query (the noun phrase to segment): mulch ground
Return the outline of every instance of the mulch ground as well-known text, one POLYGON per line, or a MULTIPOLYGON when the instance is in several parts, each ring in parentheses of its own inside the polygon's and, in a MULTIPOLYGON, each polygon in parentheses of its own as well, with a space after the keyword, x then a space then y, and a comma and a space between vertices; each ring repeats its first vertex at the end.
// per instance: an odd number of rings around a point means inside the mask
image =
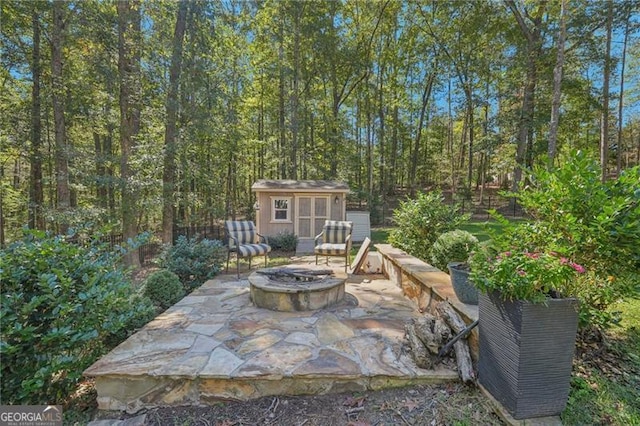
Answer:
MULTIPOLYGON (((459 425, 503 425, 501 421, 494 413, 487 400, 476 387, 459 384, 437 385, 409 387, 357 393, 347 393, 326 395, 265 397, 255 400, 241 402, 233 401, 224 401, 205 407, 176 407, 152 409, 145 412, 145 424, 161 426, 174 425, 231 426, 252 425, 315 426, 341 425, 352 426, 412 425, 429 426, 458 424, 459 425)), ((108 413, 101 413, 98 417, 108 418, 108 413)))

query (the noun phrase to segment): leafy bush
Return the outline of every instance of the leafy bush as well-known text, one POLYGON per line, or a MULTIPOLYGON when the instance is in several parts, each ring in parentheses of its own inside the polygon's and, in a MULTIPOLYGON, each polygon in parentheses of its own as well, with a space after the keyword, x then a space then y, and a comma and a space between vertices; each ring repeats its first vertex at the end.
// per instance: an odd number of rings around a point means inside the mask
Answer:
POLYGON ((391 232, 389 236, 389 242, 393 245, 416 257, 428 262, 430 258, 431 247, 439 236, 443 233, 454 229, 469 219, 469 215, 459 213, 457 206, 451 206, 444 203, 444 198, 440 191, 426 193, 419 193, 415 199, 408 199, 400 203, 399 207, 394 213, 394 220, 397 226, 391 232))
POLYGON ((640 166, 624 171, 617 180, 601 183, 599 163, 579 152, 573 152, 570 159, 554 171, 539 169, 534 172, 531 184, 516 195, 524 209, 535 219, 530 223, 514 225, 494 212, 494 217, 504 224, 503 235, 494 235, 491 244, 496 251, 556 252, 582 266, 587 271, 579 275, 565 287, 565 294, 580 298, 580 327, 606 328, 619 320, 617 316, 607 308, 615 302, 623 298, 638 294, 640 279, 640 188, 640 166))
POLYGON ((24 237, 0 252, 0 280, 2 287, 0 315, 1 396, 3 403, 26 404, 61 403, 80 378, 83 372, 105 349, 105 340, 117 335, 136 315, 136 308, 132 303, 132 288, 123 272, 118 266, 119 256, 94 243, 83 246, 68 243, 62 236, 53 237, 39 231, 26 231, 24 237))
POLYGON ((298 241, 298 237, 290 231, 283 231, 273 236, 269 236, 268 240, 269 244, 273 250, 279 250, 292 252, 296 250, 297 245, 298 241))
POLYGON ((453 230, 440 235, 432 246, 431 253, 431 261, 432 265, 443 271, 447 271, 447 264, 451 262, 457 262, 466 263, 471 252, 476 249, 479 243, 477 238, 467 231, 461 230, 453 230))
POLYGON ((108 349, 114 347, 136 332, 149 322, 154 319, 157 313, 157 309, 153 302, 147 297, 141 294, 136 293, 130 298, 130 302, 119 309, 124 313, 123 309, 129 309, 129 312, 126 312, 126 317, 120 329, 116 328, 104 339, 104 346, 108 349))
POLYGON ((159 259, 161 266, 176 274, 179 278, 186 290, 188 292, 215 276, 221 269, 222 264, 226 258, 226 249, 222 242, 215 240, 203 239, 199 240, 197 236, 189 239, 184 236, 180 236, 174 245, 165 247, 159 259))
POLYGON ((166 270, 161 270, 153 273, 145 280, 144 287, 144 295, 150 299, 155 305, 164 310, 176 303, 184 296, 185 292, 184 288, 180 281, 179 277, 173 272, 166 270))

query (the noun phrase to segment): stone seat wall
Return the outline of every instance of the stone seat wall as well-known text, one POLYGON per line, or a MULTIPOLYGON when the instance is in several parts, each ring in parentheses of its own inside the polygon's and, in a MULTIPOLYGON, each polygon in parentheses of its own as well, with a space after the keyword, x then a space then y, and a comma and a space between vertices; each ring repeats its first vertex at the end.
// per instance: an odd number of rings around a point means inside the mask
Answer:
MULTIPOLYGON (((455 294, 448 274, 429 264, 389 244, 378 244, 374 246, 382 257, 382 269, 385 276, 403 290, 404 295, 417 303, 421 312, 429 312, 435 314, 435 304, 447 299, 468 325, 478 318, 478 307, 460 302, 455 294)), ((478 355, 478 328, 476 327, 468 338, 472 357, 477 361, 478 355)))

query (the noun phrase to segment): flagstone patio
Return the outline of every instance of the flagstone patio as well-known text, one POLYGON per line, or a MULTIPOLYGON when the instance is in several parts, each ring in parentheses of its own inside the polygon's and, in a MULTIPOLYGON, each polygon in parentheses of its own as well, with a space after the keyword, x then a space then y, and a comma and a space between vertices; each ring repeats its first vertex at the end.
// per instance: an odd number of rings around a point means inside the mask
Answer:
MULTIPOLYGON (((244 400, 272 395, 293 395, 370 390, 408 385, 459 380, 457 373, 442 366, 435 370, 424 370, 417 367, 403 346, 404 323, 421 315, 416 304, 403 296, 401 288, 381 275, 349 276, 346 285, 346 299, 340 303, 321 310, 298 312, 278 312, 255 307, 250 301, 247 274, 237 280, 234 274, 221 276, 209 281, 159 316, 85 371, 86 376, 95 377, 99 409, 135 412, 144 408, 172 405, 202 405, 225 399, 244 400)), ((331 264, 336 275, 344 277, 343 266, 331 264)))

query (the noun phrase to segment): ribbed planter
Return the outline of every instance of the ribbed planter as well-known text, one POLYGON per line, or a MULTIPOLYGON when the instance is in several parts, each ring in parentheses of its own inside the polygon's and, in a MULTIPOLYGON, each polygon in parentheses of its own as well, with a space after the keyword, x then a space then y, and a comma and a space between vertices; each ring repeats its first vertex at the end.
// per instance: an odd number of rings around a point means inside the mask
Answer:
POLYGON ((457 262, 452 262, 447 265, 449 272, 452 286, 457 297, 462 303, 474 305, 478 305, 478 290, 469 279, 469 270, 465 268, 463 263, 457 262))
POLYGON ((503 300, 496 291, 488 295, 480 293, 479 302, 479 352, 478 369, 479 383, 487 389, 511 414, 516 419, 521 419, 558 415, 564 410, 568 398, 578 319, 578 303, 576 299, 548 299, 547 304, 503 300))

